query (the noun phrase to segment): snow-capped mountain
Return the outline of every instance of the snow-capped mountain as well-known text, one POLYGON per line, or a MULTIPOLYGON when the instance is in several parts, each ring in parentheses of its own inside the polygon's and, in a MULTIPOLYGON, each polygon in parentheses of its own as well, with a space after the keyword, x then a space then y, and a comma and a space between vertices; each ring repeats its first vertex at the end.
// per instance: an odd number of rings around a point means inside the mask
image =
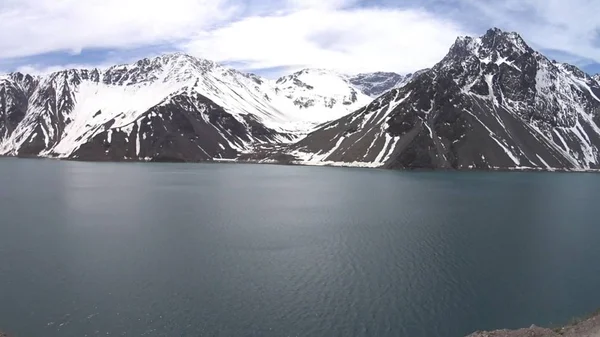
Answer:
POLYGON ((210 160, 216 158, 236 158, 240 153, 251 151, 256 144, 289 142, 306 133, 317 125, 343 116, 370 102, 370 98, 333 73, 305 71, 274 81, 226 68, 216 63, 182 54, 171 54, 150 59, 144 59, 132 64, 115 66, 104 70, 67 70, 39 77, 16 73, 0 77, 0 154, 102 160, 210 160))
POLYGON ((444 59, 433 67, 407 76, 390 73, 378 73, 349 76, 326 70, 306 69, 273 81, 224 67, 216 63, 182 54, 172 54, 103 69, 66 70, 45 76, 33 76, 17 73, 0 76, 0 155, 39 156, 91 160, 205 161, 218 159, 267 160, 323 165, 350 165, 366 167, 472 169, 518 168, 583 170, 600 168, 600 80, 598 75, 591 77, 572 65, 557 63, 530 48, 518 34, 491 29, 483 37, 459 37, 444 59))
POLYGON ((349 82, 345 75, 340 74, 333 71, 321 69, 304 69, 293 74, 279 78, 276 82, 276 88, 278 95, 286 98, 292 101, 295 106, 306 113, 311 115, 313 120, 324 122, 330 121, 341 117, 369 103, 372 99, 349 82))
POLYGON ((554 62, 529 47, 518 34, 491 29, 484 36, 477 38, 459 37, 445 58, 432 68, 414 77, 403 87, 389 91, 358 111, 323 126, 287 150, 301 163, 364 166, 394 168, 421 168, 488 169, 497 168, 572 169, 576 170, 600 168, 600 83, 574 66, 554 62))
POLYGON ((594 79, 599 83, 600 83, 600 74, 597 74, 591 77, 594 79))
POLYGON ((401 87, 408 83, 412 78, 427 70, 427 69, 404 75, 391 72, 386 72, 364 73, 351 76, 348 76, 349 82, 361 91, 370 97, 375 98, 392 89, 401 87))

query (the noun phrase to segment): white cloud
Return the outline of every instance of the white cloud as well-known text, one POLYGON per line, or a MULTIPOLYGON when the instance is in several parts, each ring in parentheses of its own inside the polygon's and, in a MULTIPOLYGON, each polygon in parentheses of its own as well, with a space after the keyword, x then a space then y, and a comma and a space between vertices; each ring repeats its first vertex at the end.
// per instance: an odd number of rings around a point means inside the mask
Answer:
POLYGON ((91 65, 89 64, 66 64, 58 66, 56 65, 51 65, 49 66, 37 64, 20 66, 15 70, 24 74, 37 75, 45 75, 49 74, 66 69, 88 69, 92 68, 105 69, 115 64, 104 63, 91 65))
POLYGON ((171 0, 167 1, 141 0, 3 0, 0 4, 0 58, 18 57, 64 50, 68 50, 77 53, 86 48, 129 48, 151 44, 168 43, 186 38, 193 32, 209 28, 213 24, 229 18, 238 9, 224 0, 171 0))
MULTIPOLYGON (((458 35, 463 35, 464 31, 457 25, 452 22, 441 19, 425 11, 413 9, 400 10, 363 8, 336 10, 326 7, 295 10, 283 15, 248 17, 218 29, 198 34, 182 47, 191 54, 223 62, 245 63, 249 69, 284 67, 317 67, 335 69, 346 72, 376 71, 380 70, 408 72, 432 66, 444 56, 458 35)), ((334 7, 342 6, 348 2, 338 2, 334 7)))
MULTIPOLYGON (((431 66, 443 57, 457 36, 472 32, 467 27, 485 30, 487 25, 520 32, 536 48, 557 50, 576 59, 600 61, 600 21, 596 18, 600 10, 600 0, 457 0, 447 13, 426 7, 382 8, 376 8, 373 1, 358 7, 360 0, 0 0, 0 61, 52 52, 64 51, 77 54, 83 49, 98 48, 115 50, 115 54, 99 61, 101 66, 115 60, 121 61, 120 52, 148 46, 166 45, 217 61, 243 64, 248 69, 317 67, 337 69, 346 72, 374 71, 379 70, 407 72, 431 66)), ((69 66, 53 67, 37 60, 32 70, 59 69, 69 66)))
POLYGON ((348 7, 358 2, 358 0, 285 0, 286 7, 293 9, 338 9, 348 7))
POLYGON ((485 16, 490 23, 501 27, 505 29, 517 31, 537 48, 552 49, 576 55, 585 59, 593 59, 600 63, 600 21, 597 16, 600 11, 600 0, 511 0, 495 1, 463 0, 485 16))
MULTIPOLYGON (((129 49, 160 44, 171 44, 195 55, 221 62, 238 62, 246 65, 248 69, 313 67, 332 68, 350 72, 382 70, 408 72, 430 66, 442 58, 457 35, 464 33, 457 25, 421 10, 395 10, 351 8, 359 0, 284 0, 254 5, 236 0, 179 0, 159 1, 137 0, 5 0, 0 3, 0 59, 37 55, 48 52, 67 51, 76 54, 87 48, 129 49), (254 16, 238 17, 240 13, 250 13, 254 16)), ((36 70, 65 68, 37 64, 30 67, 36 70)))

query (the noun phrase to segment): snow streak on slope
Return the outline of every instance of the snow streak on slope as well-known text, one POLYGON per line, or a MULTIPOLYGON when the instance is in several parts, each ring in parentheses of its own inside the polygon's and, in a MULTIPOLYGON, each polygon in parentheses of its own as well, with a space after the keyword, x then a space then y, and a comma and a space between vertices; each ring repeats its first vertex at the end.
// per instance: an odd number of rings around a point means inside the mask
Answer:
POLYGON ((314 165, 349 166, 362 167, 379 167, 385 164, 392 156, 401 137, 389 135, 385 129, 391 113, 410 93, 400 98, 399 90, 393 90, 375 100, 364 108, 357 111, 336 121, 328 123, 291 147, 291 154, 296 157, 298 163, 314 165), (392 104, 387 104, 390 100, 394 100, 392 104))

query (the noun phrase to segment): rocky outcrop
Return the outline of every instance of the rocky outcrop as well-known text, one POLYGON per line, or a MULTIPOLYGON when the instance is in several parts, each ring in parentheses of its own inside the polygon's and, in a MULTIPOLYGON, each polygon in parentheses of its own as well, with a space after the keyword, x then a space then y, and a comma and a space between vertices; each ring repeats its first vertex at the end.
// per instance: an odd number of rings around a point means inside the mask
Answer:
POLYGON ((501 330, 489 332, 477 332, 470 335, 467 337, 600 337, 600 314, 596 314, 589 318, 571 325, 559 328, 551 329, 532 326, 526 329, 512 330, 501 330))

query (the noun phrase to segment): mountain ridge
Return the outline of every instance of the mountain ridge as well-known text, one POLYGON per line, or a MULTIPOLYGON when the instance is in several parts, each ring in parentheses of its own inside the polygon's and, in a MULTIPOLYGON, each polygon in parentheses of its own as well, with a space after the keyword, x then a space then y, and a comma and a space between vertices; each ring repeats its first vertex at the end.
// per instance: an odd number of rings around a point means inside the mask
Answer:
MULTIPOLYGON (((173 53, 144 59, 128 64, 115 65, 101 69, 68 69, 47 74, 34 76, 16 72, 0 76, 0 154, 70 158, 84 144, 93 140, 100 133, 132 124, 153 108, 175 96, 186 95, 188 99, 178 101, 200 101, 210 106, 216 106, 245 127, 235 129, 243 134, 230 134, 226 130, 221 136, 220 146, 228 148, 227 144, 239 144, 234 147, 239 153, 250 151, 255 143, 292 141, 321 123, 340 117, 368 103, 371 99, 346 82, 345 77, 329 78, 342 84, 335 90, 308 89, 301 83, 292 83, 285 86, 253 74, 246 74, 211 61, 197 58, 181 53, 173 53), (252 137, 253 130, 261 130, 271 136, 252 137), (196 93, 202 98, 197 100, 196 93)), ((135 156, 114 157, 110 160, 136 160, 135 156)), ((97 161, 98 155, 93 154, 88 157, 97 161)), ((192 107, 197 111, 205 111, 203 107, 192 107)), ((78 158, 89 158, 80 152, 78 158)), ((105 142, 113 141, 105 136, 105 142)))
POLYGON ((479 37, 458 37, 444 58, 432 67, 407 75, 384 72, 348 75, 325 69, 304 69, 273 81, 227 68, 214 62, 179 53, 143 59, 131 64, 117 65, 103 69, 65 70, 42 77, 16 73, 0 76, 0 155, 37 156, 87 160, 201 161, 228 160, 409 169, 466 169, 596 170, 600 168, 600 82, 572 65, 552 61, 529 46, 519 34, 494 28, 479 37))
POLYGON ((339 120, 329 123, 292 146, 290 150, 299 163, 318 165, 338 165, 414 169, 554 169, 583 170, 598 169, 600 161, 598 150, 600 143, 600 85, 588 75, 574 66, 553 62, 529 47, 517 33, 505 33, 498 29, 491 29, 479 38, 459 37, 442 60, 432 68, 416 77, 403 87, 391 90, 365 107, 339 120))

